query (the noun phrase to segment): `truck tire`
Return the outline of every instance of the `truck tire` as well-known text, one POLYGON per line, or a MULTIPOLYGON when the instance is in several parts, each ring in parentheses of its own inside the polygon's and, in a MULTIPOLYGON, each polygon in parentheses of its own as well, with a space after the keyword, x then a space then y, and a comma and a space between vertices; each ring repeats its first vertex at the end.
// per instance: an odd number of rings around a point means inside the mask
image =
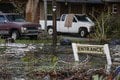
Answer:
POLYGON ((80 28, 79 33, 81 38, 86 37, 88 33, 86 28, 80 28))
POLYGON ((50 27, 50 29, 49 27, 47 31, 49 35, 52 35, 53 33, 53 28, 50 27))
POLYGON ((11 38, 13 38, 15 40, 19 38, 20 37, 19 32, 14 30, 14 31, 11 32, 11 38))

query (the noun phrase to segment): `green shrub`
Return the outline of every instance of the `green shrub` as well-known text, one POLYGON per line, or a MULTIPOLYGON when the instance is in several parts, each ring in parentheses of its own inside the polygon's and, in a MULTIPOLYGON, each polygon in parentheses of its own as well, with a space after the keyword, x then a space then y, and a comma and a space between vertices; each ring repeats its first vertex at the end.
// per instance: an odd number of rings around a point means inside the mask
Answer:
POLYGON ((95 33, 91 35, 92 37, 101 43, 102 42, 103 43, 107 41, 108 39, 119 38, 120 38, 120 16, 116 15, 115 17, 115 15, 111 15, 103 13, 97 18, 93 16, 95 20, 96 24, 95 29, 95 33))
POLYGON ((107 33, 109 32, 109 28, 110 28, 108 24, 108 21, 110 17, 111 16, 104 13, 103 13, 97 18, 93 16, 93 18, 94 18, 96 23, 95 28, 95 33, 91 35, 92 37, 101 43, 102 42, 106 42, 107 40, 108 34, 107 33))
POLYGON ((110 28, 109 29, 108 33, 107 34, 109 38, 120 38, 120 16, 118 15, 114 16, 116 15, 114 15, 110 17, 108 21, 108 24, 110 28))

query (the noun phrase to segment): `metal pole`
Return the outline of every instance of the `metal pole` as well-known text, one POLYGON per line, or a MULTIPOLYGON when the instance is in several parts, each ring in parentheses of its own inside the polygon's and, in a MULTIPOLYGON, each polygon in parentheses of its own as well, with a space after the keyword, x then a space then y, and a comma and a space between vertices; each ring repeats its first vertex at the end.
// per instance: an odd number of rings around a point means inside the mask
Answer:
POLYGON ((52 6, 53 18, 53 46, 55 49, 57 41, 57 37, 56 24, 56 8, 57 8, 56 4, 56 0, 52 0, 52 6))
POLYGON ((44 14, 45 12, 44 16, 45 20, 44 24, 45 28, 45 35, 47 32, 47 0, 44 0, 44 14))

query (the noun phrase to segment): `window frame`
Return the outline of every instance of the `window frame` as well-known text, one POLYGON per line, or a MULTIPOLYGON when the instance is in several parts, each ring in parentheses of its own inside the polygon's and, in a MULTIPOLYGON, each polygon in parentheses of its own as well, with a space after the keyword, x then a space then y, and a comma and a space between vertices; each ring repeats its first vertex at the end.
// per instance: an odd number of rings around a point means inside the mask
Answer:
POLYGON ((113 14, 117 14, 117 8, 118 10, 117 5, 118 4, 113 4, 112 7, 112 12, 113 14))

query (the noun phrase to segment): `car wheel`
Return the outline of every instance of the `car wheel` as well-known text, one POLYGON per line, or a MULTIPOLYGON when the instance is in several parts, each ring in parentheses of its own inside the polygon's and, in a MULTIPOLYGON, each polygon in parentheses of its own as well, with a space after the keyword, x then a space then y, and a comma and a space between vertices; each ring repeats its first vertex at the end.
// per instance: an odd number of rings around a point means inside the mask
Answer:
POLYGON ((88 33, 86 29, 82 28, 82 30, 81 28, 79 32, 80 36, 81 38, 82 36, 82 38, 87 36, 87 32, 88 33))
POLYGON ((11 34, 11 38, 13 38, 15 40, 19 38, 19 32, 17 31, 12 31, 11 34))
POLYGON ((48 28, 48 34, 51 35, 53 34, 53 28, 48 28))

